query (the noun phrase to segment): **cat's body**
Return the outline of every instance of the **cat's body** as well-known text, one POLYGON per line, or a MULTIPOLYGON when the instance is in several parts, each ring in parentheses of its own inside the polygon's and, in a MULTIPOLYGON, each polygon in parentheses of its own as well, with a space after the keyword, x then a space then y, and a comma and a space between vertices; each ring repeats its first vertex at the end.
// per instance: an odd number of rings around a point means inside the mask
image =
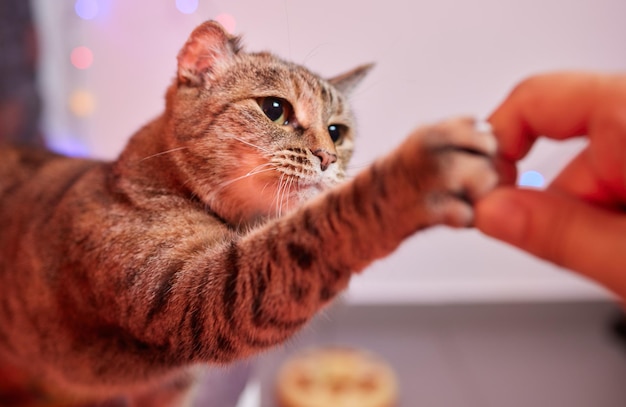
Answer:
POLYGON ((137 133, 117 160, 111 163, 72 159, 41 151, 7 148, 0 150, 0 344, 0 358, 69 392, 97 398, 151 392, 164 382, 177 389, 187 388, 184 371, 196 363, 229 363, 285 341, 347 285, 351 275, 394 250, 406 238, 421 228, 440 223, 463 227, 471 223, 472 211, 468 202, 493 187, 497 178, 488 157, 496 152, 492 135, 475 130, 472 120, 456 120, 416 131, 402 146, 349 181, 340 185, 352 150, 352 119, 344 97, 368 69, 364 67, 328 82, 268 54, 247 54, 215 23, 206 23, 195 31, 179 55, 178 78, 168 91, 166 112, 137 133))

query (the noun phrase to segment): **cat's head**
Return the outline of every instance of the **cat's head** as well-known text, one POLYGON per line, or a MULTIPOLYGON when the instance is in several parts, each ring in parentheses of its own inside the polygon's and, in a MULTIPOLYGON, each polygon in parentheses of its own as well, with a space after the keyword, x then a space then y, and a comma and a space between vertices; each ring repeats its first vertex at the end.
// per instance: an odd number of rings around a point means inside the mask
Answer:
POLYGON ((365 65, 326 81, 299 65, 284 61, 269 53, 247 53, 242 50, 239 38, 229 35, 217 22, 206 22, 194 30, 179 54, 177 78, 168 92, 168 148, 175 150, 176 164, 188 188, 222 218, 233 224, 252 222, 260 218, 280 216, 321 192, 337 184, 344 178, 348 162, 353 152, 354 124, 346 99, 372 65, 365 65))

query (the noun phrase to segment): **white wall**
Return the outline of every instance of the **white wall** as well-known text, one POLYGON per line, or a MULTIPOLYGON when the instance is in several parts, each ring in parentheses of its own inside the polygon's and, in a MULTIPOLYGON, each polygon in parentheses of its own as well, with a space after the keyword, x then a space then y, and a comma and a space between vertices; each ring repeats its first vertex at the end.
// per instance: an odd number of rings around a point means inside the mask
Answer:
MULTIPOLYGON (((95 20, 85 21, 75 16, 72 0, 35 0, 42 33, 42 77, 48 109, 46 125, 53 143, 66 145, 78 139, 95 156, 109 158, 116 156, 132 132, 162 110, 164 90, 173 76, 177 51, 193 28, 202 21, 227 12, 237 20, 236 33, 243 33, 248 50, 267 49, 330 77, 359 63, 375 61, 378 66, 352 99, 359 119, 360 137, 352 168, 360 169, 382 152, 390 150, 416 125, 460 113, 486 117, 517 81, 534 72, 558 69, 626 70, 626 2, 622 0, 447 0, 427 1, 388 0, 384 1, 298 0, 202 0, 195 14, 186 15, 177 11, 174 0, 96 0, 103 11, 95 20), (65 108, 68 95, 79 86, 92 93, 97 105, 92 115, 78 119, 65 108), (94 64, 81 72, 70 65, 69 52, 80 44, 93 49, 94 64)), ((348 298, 355 301, 425 301, 430 302, 594 298, 606 296, 604 291, 569 274, 470 231, 436 229, 412 238, 395 255, 378 263, 353 282, 348 298)), ((522 169, 536 169, 550 177, 583 143, 574 141, 563 147, 544 142, 522 165, 522 169)))

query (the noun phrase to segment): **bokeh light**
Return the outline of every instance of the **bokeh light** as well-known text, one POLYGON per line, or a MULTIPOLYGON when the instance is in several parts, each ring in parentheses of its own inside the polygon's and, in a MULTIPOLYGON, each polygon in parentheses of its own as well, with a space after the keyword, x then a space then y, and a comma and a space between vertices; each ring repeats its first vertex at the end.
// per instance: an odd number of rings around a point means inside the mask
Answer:
POLYGON ((522 173, 519 179, 518 183, 520 186, 529 187, 539 188, 543 187, 545 183, 545 179, 542 174, 536 171, 531 170, 526 172, 522 173))
POLYGON ((93 52, 88 47, 80 46, 73 49, 70 56, 72 65, 78 69, 87 69, 92 65, 93 61, 93 52))
POLYGON ((85 141, 80 139, 74 134, 68 133, 47 133, 46 138, 46 146, 51 150, 58 153, 74 157, 90 157, 90 150, 85 141))
POLYGON ((221 13, 215 17, 215 20, 221 24, 227 32, 233 34, 235 31, 236 26, 236 22, 235 18, 231 15, 226 13, 221 13))
POLYGON ((176 6, 178 10, 182 13, 187 14, 191 14, 195 12, 197 10, 198 6, 198 0, 176 0, 176 6))
POLYGON ((86 90, 82 89, 78 89, 73 92, 70 96, 69 101, 69 106, 70 110, 75 116, 80 117, 85 117, 89 116, 94 112, 95 108, 95 99, 92 93, 86 90))
POLYGON ((98 16, 99 10, 98 0, 76 0, 75 5, 75 11, 77 15, 81 18, 85 20, 91 20, 98 16))

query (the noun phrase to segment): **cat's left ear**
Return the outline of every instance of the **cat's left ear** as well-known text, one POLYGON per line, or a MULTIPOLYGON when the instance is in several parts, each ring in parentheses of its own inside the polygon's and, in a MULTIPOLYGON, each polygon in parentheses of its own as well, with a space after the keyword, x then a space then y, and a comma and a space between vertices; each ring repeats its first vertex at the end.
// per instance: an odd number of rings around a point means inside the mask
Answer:
POLYGON ((374 67, 374 63, 362 65, 352 70, 339 75, 328 80, 330 84, 331 84, 344 95, 349 96, 351 93, 365 77, 370 70, 374 67))
POLYGON ((227 33, 225 29, 216 21, 207 21, 196 28, 192 33, 178 55, 178 78, 179 84, 191 86, 198 86, 203 84, 205 79, 210 72, 214 71, 216 66, 232 58, 241 50, 240 43, 240 38, 227 33))

